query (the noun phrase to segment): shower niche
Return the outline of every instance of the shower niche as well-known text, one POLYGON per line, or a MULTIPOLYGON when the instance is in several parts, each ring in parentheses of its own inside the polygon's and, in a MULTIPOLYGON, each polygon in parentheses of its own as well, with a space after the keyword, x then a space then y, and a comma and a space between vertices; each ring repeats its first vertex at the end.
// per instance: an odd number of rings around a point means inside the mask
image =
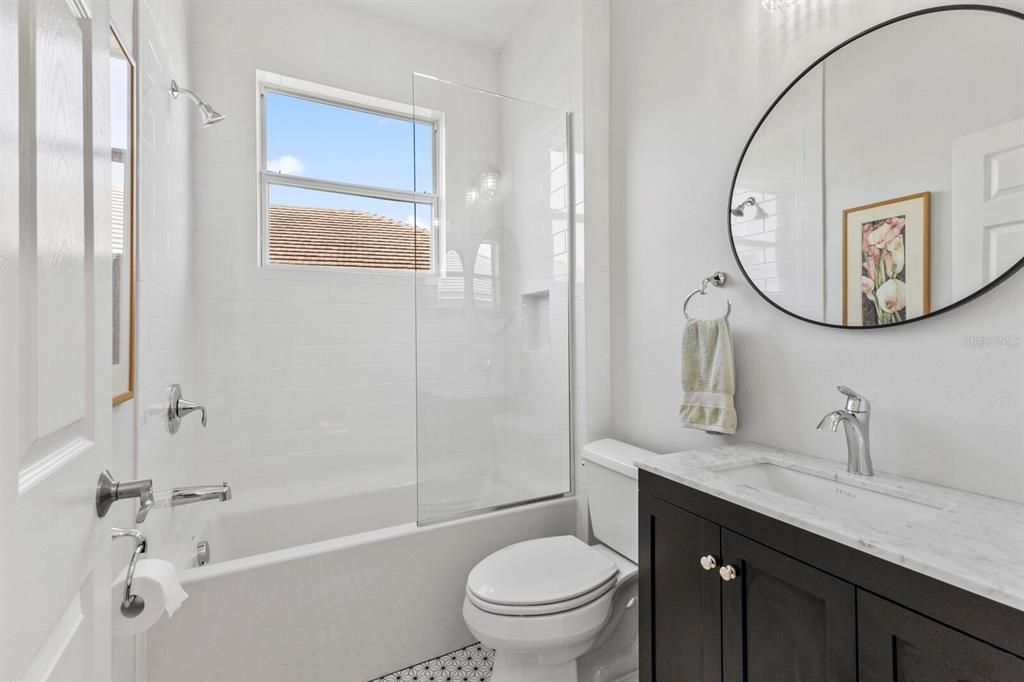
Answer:
POLYGON ((523 351, 530 353, 549 353, 551 331, 550 326, 550 294, 549 290, 543 290, 522 294, 523 332, 523 351))

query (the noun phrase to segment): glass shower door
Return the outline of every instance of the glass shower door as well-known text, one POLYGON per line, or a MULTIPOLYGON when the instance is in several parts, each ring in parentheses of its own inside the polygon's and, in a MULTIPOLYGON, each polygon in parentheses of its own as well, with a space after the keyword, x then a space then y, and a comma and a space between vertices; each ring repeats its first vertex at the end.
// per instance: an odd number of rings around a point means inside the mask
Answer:
MULTIPOLYGON (((418 120, 432 121, 439 152, 430 183, 437 186, 438 202, 434 220, 433 269, 416 275, 417 459, 418 521, 423 523, 565 494, 571 489, 570 337, 572 192, 567 113, 429 77, 414 76, 414 99, 418 120)), ((418 171, 417 183, 426 186, 425 171, 418 171)))

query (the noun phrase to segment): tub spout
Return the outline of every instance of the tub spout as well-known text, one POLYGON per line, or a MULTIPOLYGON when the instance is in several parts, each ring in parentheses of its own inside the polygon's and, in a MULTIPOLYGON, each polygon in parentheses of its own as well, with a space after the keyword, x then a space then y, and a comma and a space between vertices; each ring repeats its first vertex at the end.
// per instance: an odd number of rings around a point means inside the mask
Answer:
POLYGON ((211 485, 178 487, 171 490, 168 504, 173 507, 205 501, 228 501, 232 498, 231 488, 227 481, 219 485, 211 485))

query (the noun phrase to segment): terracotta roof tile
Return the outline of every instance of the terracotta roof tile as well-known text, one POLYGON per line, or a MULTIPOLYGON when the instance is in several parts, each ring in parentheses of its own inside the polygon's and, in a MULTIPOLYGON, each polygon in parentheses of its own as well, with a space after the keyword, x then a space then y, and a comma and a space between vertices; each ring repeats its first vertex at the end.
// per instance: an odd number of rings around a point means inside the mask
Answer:
POLYGON ((425 271, 430 269, 431 235, 429 230, 415 227, 399 220, 358 210, 275 205, 269 206, 269 262, 275 264, 291 264, 380 269, 413 270, 425 271))

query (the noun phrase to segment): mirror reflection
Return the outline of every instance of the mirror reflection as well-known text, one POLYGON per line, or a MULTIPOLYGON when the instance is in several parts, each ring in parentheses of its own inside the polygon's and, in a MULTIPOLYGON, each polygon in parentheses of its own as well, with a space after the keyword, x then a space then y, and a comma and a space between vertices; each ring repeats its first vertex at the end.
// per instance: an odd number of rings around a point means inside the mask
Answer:
POLYGON ((816 322, 852 327, 886 326, 912 320, 948 307, 976 293, 1024 263, 1024 27, 1016 15, 961 8, 911 17, 874 31, 834 51, 798 80, 771 110, 750 140, 735 177, 730 207, 731 236, 740 266, 762 295, 786 312, 816 322))

